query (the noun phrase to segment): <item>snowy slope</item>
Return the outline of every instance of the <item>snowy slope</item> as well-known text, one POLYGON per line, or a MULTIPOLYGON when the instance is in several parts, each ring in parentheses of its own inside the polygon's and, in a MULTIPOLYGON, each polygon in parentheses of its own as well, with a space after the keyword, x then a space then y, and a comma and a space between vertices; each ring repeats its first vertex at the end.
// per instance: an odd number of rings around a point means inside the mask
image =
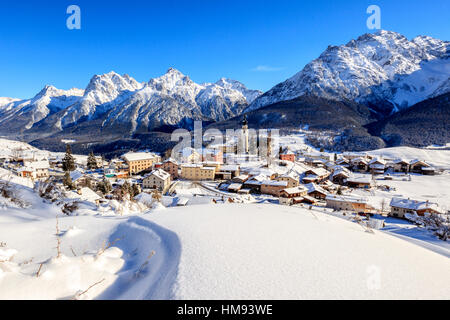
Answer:
POLYGON ((373 34, 366 34, 341 46, 329 46, 325 52, 317 59, 308 64, 303 70, 284 82, 278 85, 256 100, 247 110, 254 110, 266 105, 295 98, 305 94, 313 94, 325 98, 339 100, 348 99, 367 104, 390 103, 394 109, 405 108, 430 97, 445 93, 449 89, 450 67, 450 42, 423 36, 416 37, 410 41, 398 33, 383 30, 373 34))
POLYGON ((339 299, 448 298, 450 294, 450 274, 444 271, 450 267, 450 261, 446 258, 406 242, 381 233, 368 234, 361 226, 326 215, 312 214, 308 210, 270 205, 204 205, 178 209, 171 209, 144 217, 178 233, 182 246, 177 279, 174 286, 176 299, 339 299))
POLYGON ((19 128, 23 131, 33 128, 34 135, 44 131, 50 132, 63 129, 79 122, 102 118, 104 126, 112 126, 119 125, 128 127, 132 133, 140 128, 152 128, 167 125, 178 125, 183 122, 203 119, 224 120, 239 114, 262 92, 248 89, 241 83, 235 80, 221 79, 216 83, 200 84, 196 83, 176 69, 170 68, 167 73, 146 83, 140 83, 128 75, 120 75, 114 72, 94 76, 85 90, 74 89, 67 91, 59 90, 51 86, 46 86, 34 99, 22 101, 9 98, 0 98, 0 123, 5 134, 9 133, 13 129, 19 128), (32 127, 42 120, 38 126, 32 127))
POLYGON ((116 124, 131 124, 130 129, 132 133, 140 128, 146 129, 167 125, 175 126, 184 121, 188 121, 204 119, 222 120, 239 115, 248 104, 245 94, 251 98, 260 93, 259 91, 249 90, 243 85, 236 81, 231 82, 224 80, 218 82, 221 84, 205 84, 201 85, 194 82, 187 76, 172 68, 161 77, 152 79, 141 89, 135 92, 126 99, 112 108, 103 124, 112 127, 116 124))
POLYGON ((80 100, 84 93, 84 91, 79 89, 61 90, 51 86, 47 85, 33 98, 29 100, 21 100, 4 98, 0 99, 0 125, 7 127, 14 127, 23 126, 27 129, 29 129, 36 123, 47 117, 49 115, 55 113, 68 107, 80 100))

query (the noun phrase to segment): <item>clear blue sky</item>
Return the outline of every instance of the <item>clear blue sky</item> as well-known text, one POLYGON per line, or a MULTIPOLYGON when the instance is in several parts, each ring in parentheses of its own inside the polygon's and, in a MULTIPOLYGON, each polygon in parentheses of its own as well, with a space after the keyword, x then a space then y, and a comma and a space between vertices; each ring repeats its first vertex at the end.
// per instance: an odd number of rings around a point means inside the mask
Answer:
POLYGON ((317 57, 329 44, 338 45, 369 31, 366 26, 366 8, 373 3, 382 8, 382 28, 399 32, 410 38, 423 34, 450 41, 450 0, 388 0, 384 1, 368 0, 298 0, 294 1, 212 0, 207 1, 141 0, 113 1, 56 0, 0 1, 0 96, 27 98, 34 96, 44 85, 51 84, 63 89, 74 87, 85 88, 92 75, 115 71, 122 74, 127 73, 139 81, 147 81, 164 73, 170 67, 175 67, 197 82, 212 82, 224 77, 240 80, 250 88, 267 90, 301 70, 309 61, 317 57), (66 8, 72 4, 80 5, 82 17, 82 30, 68 30, 66 26, 66 8))

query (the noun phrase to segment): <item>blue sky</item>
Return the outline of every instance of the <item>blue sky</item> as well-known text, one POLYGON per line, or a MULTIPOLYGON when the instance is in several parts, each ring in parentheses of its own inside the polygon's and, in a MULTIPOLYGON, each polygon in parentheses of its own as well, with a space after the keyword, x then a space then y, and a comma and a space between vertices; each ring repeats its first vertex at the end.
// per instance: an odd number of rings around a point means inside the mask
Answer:
POLYGON ((175 67, 197 82, 212 82, 224 77, 240 80, 250 88, 267 90, 301 70, 308 62, 317 57, 330 44, 339 45, 368 32, 366 8, 372 4, 380 5, 382 12, 382 28, 399 32, 410 38, 423 34, 450 41, 450 1, 446 0, 391 0, 383 1, 367 0, 263 1, 240 1, 194 0, 186 1, 164 0, 92 1, 76 0, 0 1, 0 96, 31 98, 48 83, 63 89, 74 87, 85 88, 91 76, 113 70, 121 74, 126 73, 142 82, 164 74, 169 67, 175 67), (66 8, 74 3, 81 8, 81 30, 68 30, 66 26, 66 8))

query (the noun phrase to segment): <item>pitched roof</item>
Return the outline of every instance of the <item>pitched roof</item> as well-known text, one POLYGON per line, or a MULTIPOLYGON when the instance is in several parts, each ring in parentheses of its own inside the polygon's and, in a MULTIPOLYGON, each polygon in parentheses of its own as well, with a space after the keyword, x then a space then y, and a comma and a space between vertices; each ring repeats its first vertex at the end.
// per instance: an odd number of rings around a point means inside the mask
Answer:
POLYGON ((165 171, 161 169, 157 169, 155 170, 154 170, 150 173, 145 176, 144 179, 149 177, 154 176, 162 180, 166 180, 170 178, 170 174, 165 171))
POLYGON ((402 198, 393 198, 391 201, 390 206, 400 208, 412 210, 416 211, 421 210, 425 210, 430 209, 438 212, 442 212, 438 205, 435 203, 430 202, 426 201, 421 201, 402 198))
POLYGON ((329 194, 323 188, 319 186, 314 183, 310 183, 304 186, 308 189, 308 194, 314 192, 319 192, 326 195, 329 194))
POLYGON ((146 152, 130 152, 122 156, 127 161, 133 161, 152 160, 154 159, 158 156, 154 153, 146 152))

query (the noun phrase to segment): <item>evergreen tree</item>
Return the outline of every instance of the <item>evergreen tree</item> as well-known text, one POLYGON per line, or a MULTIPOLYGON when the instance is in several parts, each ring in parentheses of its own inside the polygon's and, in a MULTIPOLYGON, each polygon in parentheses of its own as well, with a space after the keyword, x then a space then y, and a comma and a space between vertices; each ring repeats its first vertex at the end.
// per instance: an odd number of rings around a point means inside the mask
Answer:
POLYGON ((69 171, 66 171, 63 180, 63 184, 70 190, 74 190, 75 188, 70 175, 69 171))
POLYGON ((90 170, 94 170, 98 169, 97 162, 96 158, 93 152, 91 151, 88 157, 87 162, 87 168, 90 170))
POLYGON ((75 161, 72 155, 71 147, 68 143, 66 146, 66 153, 64 158, 63 159, 63 170, 67 172, 73 171, 76 169, 75 165, 75 161))
POLYGON ((104 195, 108 194, 112 191, 112 187, 108 179, 106 178, 104 178, 103 181, 98 184, 98 190, 100 190, 104 195))
POLYGON ((131 188, 131 197, 133 198, 138 195, 140 194, 140 192, 139 188, 137 184, 133 184, 131 188))

